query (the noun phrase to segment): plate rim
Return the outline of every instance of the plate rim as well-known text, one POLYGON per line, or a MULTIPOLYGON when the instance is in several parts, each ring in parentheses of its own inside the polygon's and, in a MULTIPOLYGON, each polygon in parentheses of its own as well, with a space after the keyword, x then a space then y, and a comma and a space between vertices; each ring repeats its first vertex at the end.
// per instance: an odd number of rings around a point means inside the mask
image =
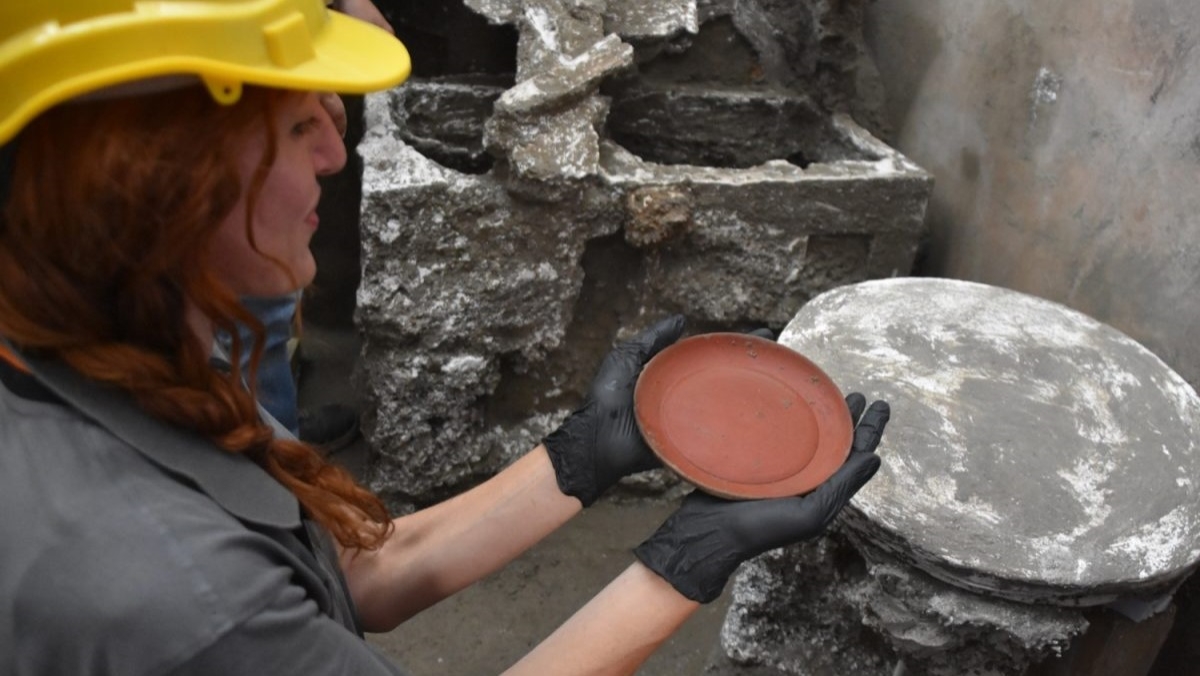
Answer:
MULTIPOLYGON (((663 349, 647 362, 639 375, 634 391, 634 417, 640 433, 655 456, 679 477, 703 491, 728 499, 756 499, 802 495, 820 486, 844 463, 849 454, 853 439, 853 424, 841 389, 833 379, 812 360, 789 346, 756 335, 722 331, 698 334, 681 339, 663 349), (679 350, 698 342, 717 346, 717 350, 730 349, 744 350, 746 346, 757 346, 794 363, 805 373, 823 380, 822 389, 831 389, 833 397, 841 404, 832 406, 834 421, 824 418, 805 400, 818 426, 818 445, 812 458, 800 470, 785 478, 765 483, 749 483, 729 481, 689 461, 689 467, 680 467, 675 458, 687 459, 683 453, 664 447, 669 445, 656 433, 659 426, 645 420, 649 406, 645 394, 651 386, 646 374, 652 376, 677 357, 679 350), (806 472, 818 458, 822 463, 823 470, 806 472), (832 437, 833 448, 822 448, 822 441, 832 437), (721 346, 720 341, 727 341, 729 348, 721 346), (830 433, 829 425, 836 425, 830 433), (694 466, 698 472, 689 471, 694 466)), ((792 389, 802 395, 801 388, 792 389)))

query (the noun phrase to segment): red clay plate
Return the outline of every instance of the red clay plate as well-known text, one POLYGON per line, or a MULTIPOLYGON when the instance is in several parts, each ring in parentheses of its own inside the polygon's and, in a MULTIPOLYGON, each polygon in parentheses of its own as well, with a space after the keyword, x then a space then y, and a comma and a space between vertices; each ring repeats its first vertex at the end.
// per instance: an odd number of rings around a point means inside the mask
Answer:
POLYGON ((816 365, 793 350, 766 339, 738 333, 710 333, 681 340, 655 356, 644 368, 635 388, 635 416, 648 445, 666 465, 703 491, 727 498, 752 499, 799 495, 813 490, 835 472, 848 456, 854 430, 843 396, 834 382, 816 365))

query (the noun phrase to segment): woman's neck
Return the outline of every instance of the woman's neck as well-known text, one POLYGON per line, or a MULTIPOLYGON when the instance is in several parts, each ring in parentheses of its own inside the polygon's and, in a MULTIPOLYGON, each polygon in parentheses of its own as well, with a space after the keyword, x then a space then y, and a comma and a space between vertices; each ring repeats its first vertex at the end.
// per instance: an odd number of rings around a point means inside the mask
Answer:
POLYGON ((185 311, 185 321, 206 351, 211 355, 211 351, 215 336, 214 329, 211 321, 193 304, 189 302, 185 311))

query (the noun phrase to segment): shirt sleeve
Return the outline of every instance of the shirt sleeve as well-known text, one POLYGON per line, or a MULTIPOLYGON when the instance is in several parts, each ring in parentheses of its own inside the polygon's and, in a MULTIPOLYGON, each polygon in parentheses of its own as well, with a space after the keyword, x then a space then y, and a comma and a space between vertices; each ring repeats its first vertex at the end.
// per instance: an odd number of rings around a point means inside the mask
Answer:
POLYGON ((315 676, 351 675, 360 676, 408 676, 405 672, 372 646, 336 622, 319 612, 315 603, 305 598, 301 588, 289 585, 270 605, 222 634, 216 641, 170 672, 170 676, 196 676, 218 674, 225 676, 259 676, 263 674, 303 674, 315 676))

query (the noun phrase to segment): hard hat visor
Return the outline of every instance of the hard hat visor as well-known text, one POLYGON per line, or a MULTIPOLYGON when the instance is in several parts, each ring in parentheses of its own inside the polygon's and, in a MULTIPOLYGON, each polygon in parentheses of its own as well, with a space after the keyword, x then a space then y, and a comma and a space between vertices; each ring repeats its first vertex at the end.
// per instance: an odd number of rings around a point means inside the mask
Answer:
MULTIPOLYGON (((104 87, 167 75, 190 74, 203 80, 216 100, 229 104, 239 99, 243 83, 301 90, 365 93, 394 86, 408 78, 411 68, 408 52, 395 37, 372 25, 326 9, 322 0, 231 0, 135 2, 112 0, 90 0, 90 5, 116 5, 108 11, 96 11, 66 24, 53 18, 57 2, 11 3, 17 6, 50 6, 44 10, 15 9, 16 29, 0 30, 0 82, 0 144, 9 140, 33 117, 55 104, 104 87)), ((0 10, 1 21, 10 10, 0 10)))

